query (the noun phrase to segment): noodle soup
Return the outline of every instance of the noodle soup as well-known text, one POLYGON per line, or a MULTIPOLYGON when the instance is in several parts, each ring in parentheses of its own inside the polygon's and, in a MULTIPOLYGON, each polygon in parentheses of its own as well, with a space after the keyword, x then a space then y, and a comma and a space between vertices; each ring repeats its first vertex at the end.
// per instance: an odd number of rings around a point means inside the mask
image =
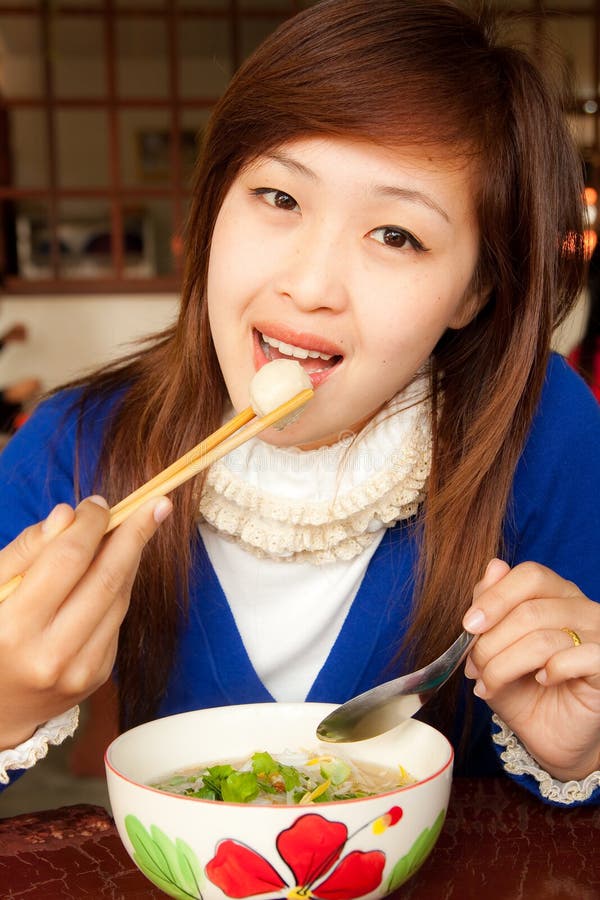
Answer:
POLYGON ((414 778, 401 766, 394 769, 373 764, 355 762, 339 755, 326 755, 321 752, 289 751, 273 755, 263 750, 246 759, 212 764, 174 772, 150 786, 160 790, 197 799, 264 805, 311 805, 317 803, 356 799, 384 794, 415 782, 414 778))

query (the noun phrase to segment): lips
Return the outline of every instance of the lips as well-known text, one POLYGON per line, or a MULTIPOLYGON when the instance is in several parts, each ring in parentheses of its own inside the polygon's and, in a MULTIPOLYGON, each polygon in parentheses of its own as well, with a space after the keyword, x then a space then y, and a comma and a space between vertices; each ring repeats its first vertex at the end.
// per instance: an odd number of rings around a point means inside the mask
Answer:
POLYGON ((283 327, 266 326, 254 329, 255 347, 255 364, 258 369, 271 360, 284 358, 296 360, 308 374, 314 386, 321 384, 342 361, 343 357, 336 346, 319 336, 295 332, 283 327))

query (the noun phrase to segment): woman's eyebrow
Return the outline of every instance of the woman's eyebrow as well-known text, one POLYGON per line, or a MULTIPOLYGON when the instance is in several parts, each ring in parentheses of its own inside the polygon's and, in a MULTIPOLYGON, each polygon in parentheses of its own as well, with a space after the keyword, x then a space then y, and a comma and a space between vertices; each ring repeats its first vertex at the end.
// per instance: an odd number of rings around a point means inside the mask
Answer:
POLYGON ((264 157, 278 163, 285 167, 289 170, 315 181, 319 180, 317 174, 312 170, 298 161, 282 153, 269 153, 264 157))
POLYGON ((423 205, 436 212, 446 221, 450 224, 450 218, 446 211, 434 201, 431 197, 424 193, 416 190, 390 185, 375 185, 373 191, 379 195, 423 205))

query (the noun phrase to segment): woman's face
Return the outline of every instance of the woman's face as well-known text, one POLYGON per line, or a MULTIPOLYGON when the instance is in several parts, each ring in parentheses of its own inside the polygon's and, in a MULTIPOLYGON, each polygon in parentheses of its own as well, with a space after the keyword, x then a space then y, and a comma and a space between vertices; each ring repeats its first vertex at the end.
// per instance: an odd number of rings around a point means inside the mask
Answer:
POLYGON ((208 276, 208 307, 214 344, 233 406, 239 410, 249 405, 249 385, 254 373, 270 360, 288 356, 300 360, 317 392, 297 421, 280 432, 270 428, 262 437, 275 444, 311 447, 329 443, 367 423, 386 402, 407 385, 428 358, 445 329, 463 327, 476 313, 480 302, 471 289, 479 243, 472 174, 468 164, 346 139, 314 137, 287 143, 255 161, 233 183, 220 210, 213 235, 208 276))

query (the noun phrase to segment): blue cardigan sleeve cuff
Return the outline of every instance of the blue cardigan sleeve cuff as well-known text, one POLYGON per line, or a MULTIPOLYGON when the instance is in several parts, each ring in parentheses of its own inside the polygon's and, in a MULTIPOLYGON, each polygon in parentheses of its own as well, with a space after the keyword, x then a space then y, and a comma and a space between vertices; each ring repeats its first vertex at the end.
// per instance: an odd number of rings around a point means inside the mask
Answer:
POLYGON ((2 783, 0 780, 0 794, 5 790, 12 784, 24 773, 25 769, 20 769, 11 771, 8 776, 8 783, 2 783))
POLYGON ((549 805, 569 807, 592 805, 600 805, 600 771, 593 772, 581 781, 560 782, 542 769, 521 743, 518 738, 495 713, 492 717, 492 739, 494 747, 504 771, 516 782, 549 805))

